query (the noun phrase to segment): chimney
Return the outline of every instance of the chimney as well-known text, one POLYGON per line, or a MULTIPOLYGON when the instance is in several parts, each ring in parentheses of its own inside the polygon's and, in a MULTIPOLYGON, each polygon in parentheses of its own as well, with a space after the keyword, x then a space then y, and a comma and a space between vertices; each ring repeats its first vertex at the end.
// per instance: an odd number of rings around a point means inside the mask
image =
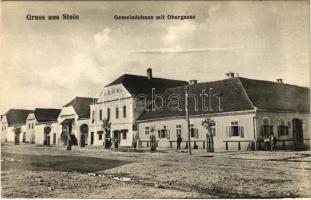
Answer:
POLYGON ((189 84, 192 85, 197 84, 199 82, 196 80, 189 80, 189 84))
POLYGON ((233 72, 229 72, 225 74, 227 75, 226 76, 229 78, 234 78, 235 76, 233 72))
POLYGON ((147 77, 150 81, 152 78, 152 68, 148 68, 147 71, 147 77))
POLYGON ((276 79, 277 83, 283 83, 283 79, 276 79))

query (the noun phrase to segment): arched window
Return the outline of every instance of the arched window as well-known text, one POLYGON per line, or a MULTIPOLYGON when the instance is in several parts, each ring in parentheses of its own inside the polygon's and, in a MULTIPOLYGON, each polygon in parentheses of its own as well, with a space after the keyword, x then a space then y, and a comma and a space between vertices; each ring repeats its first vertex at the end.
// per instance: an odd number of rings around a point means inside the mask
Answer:
POLYGON ((263 117, 262 124, 263 125, 270 125, 270 119, 266 117, 264 119, 263 117))
POLYGON ((264 117, 262 120, 262 123, 260 135, 263 137, 270 137, 268 136, 273 135, 273 125, 270 124, 270 119, 268 117, 264 117))
POLYGON ((278 126, 278 134, 279 138, 281 136, 285 136, 289 135, 288 125, 287 127, 286 123, 284 119, 279 119, 278 126))
POLYGON ((279 119, 279 126, 285 126, 285 120, 283 119, 279 119))

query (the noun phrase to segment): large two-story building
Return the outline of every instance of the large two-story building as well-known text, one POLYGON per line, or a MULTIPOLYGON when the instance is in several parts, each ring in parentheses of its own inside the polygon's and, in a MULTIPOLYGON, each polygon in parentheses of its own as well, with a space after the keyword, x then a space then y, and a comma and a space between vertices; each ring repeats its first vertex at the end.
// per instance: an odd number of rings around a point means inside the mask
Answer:
POLYGON ((136 120, 147 107, 155 96, 162 93, 167 89, 188 84, 188 83, 184 81, 158 78, 152 76, 152 69, 148 67, 146 76, 133 75, 129 74, 124 74, 106 86, 105 86, 95 105, 91 105, 90 133, 95 135, 93 145, 103 145, 105 140, 105 135, 103 127, 102 127, 104 119, 108 119, 111 124, 111 130, 109 136, 113 142, 117 141, 120 146, 132 146, 133 136, 137 133, 136 120))
POLYGON ((3 115, 1 122, 2 125, 1 130, 1 137, 3 141, 19 143, 20 142, 26 142, 26 120, 29 113, 33 112, 32 110, 18 109, 10 109, 8 112, 3 115))
MULTIPOLYGON (((268 136, 272 134, 278 138, 278 148, 288 148, 299 147, 305 145, 310 145, 310 93, 309 88, 286 84, 279 80, 276 82, 247 79, 229 74, 229 78, 222 80, 210 82, 200 83, 193 82, 189 87, 188 92, 191 143, 192 147, 201 148, 207 148, 207 131, 201 124, 207 117, 211 119, 210 127, 210 131, 213 136, 211 142, 214 151, 235 150, 247 150, 251 143, 258 149, 263 146, 262 141, 268 136)), ((140 146, 146 147, 149 145, 150 135, 155 135, 159 147, 172 148, 176 148, 176 139, 179 134, 183 140, 182 147, 186 149, 188 139, 185 106, 185 87, 177 87, 166 90, 163 98, 167 101, 163 109, 154 111, 150 109, 146 111, 137 119, 140 142, 140 146)))

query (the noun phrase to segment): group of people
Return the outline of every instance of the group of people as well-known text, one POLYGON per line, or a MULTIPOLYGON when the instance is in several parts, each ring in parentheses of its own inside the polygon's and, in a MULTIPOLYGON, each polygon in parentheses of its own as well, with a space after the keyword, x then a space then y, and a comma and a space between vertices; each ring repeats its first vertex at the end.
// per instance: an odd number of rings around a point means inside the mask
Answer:
POLYGON ((272 134, 268 136, 264 139, 265 146, 265 150, 275 151, 276 149, 277 138, 272 134))

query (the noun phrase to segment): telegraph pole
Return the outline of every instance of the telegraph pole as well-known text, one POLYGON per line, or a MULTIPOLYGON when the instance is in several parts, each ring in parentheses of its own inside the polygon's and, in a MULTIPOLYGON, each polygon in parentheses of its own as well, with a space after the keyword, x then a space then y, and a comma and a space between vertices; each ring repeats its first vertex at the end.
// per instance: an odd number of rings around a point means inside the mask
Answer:
POLYGON ((186 85, 185 88, 185 104, 186 120, 187 127, 188 139, 188 151, 190 156, 191 154, 191 144, 190 137, 191 139, 190 132, 190 127, 189 114, 188 95, 189 89, 189 85, 186 85))

